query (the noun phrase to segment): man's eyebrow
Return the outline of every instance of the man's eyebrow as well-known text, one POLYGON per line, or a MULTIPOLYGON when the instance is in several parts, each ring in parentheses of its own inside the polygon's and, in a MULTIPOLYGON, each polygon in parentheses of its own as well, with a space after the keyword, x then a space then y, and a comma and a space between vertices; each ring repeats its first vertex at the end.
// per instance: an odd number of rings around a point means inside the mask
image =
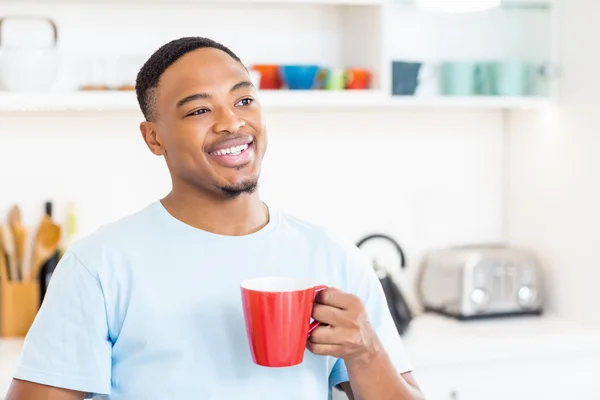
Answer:
MULTIPOLYGON (((211 95, 207 93, 198 93, 187 96, 178 101, 176 107, 178 108, 192 101, 203 99, 207 99, 211 98, 211 95)), ((241 81, 233 86, 230 90, 230 92, 233 92, 243 88, 253 87, 253 84, 249 81, 241 81)))
POLYGON ((230 92, 233 92, 240 89, 245 88, 253 87, 254 85, 249 81, 241 81, 233 86, 230 90, 230 92))
POLYGON ((188 96, 178 101, 176 107, 178 108, 192 101, 202 99, 207 99, 211 97, 208 93, 197 93, 188 96))

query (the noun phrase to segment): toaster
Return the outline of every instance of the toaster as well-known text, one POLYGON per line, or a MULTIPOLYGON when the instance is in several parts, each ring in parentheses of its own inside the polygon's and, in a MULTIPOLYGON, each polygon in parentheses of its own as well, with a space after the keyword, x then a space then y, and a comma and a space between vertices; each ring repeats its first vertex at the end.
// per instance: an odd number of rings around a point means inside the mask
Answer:
POLYGON ((541 314, 543 310, 543 295, 541 267, 536 257, 529 251, 505 245, 470 245, 435 250, 426 255, 422 262, 417 280, 417 294, 425 311, 435 312, 463 320, 469 319, 501 316, 541 314))

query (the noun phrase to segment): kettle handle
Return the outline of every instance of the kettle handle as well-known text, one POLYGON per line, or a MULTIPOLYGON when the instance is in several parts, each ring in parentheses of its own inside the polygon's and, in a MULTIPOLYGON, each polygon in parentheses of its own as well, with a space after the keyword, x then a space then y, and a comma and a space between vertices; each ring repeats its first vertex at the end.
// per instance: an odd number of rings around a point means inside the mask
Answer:
POLYGON ((384 239, 392 243, 395 247, 400 257, 400 265, 403 270, 406 266, 406 261, 404 252, 398 242, 392 238, 386 235, 382 234, 374 234, 366 236, 357 242, 356 246, 359 247, 366 242, 372 239, 384 239))
POLYGON ((38 19, 47 21, 50 25, 52 29, 53 33, 53 47, 57 46, 58 38, 58 30, 56 25, 54 21, 47 17, 37 16, 17 15, 8 16, 0 17, 0 46, 2 45, 1 41, 2 23, 11 18, 16 19, 38 19))

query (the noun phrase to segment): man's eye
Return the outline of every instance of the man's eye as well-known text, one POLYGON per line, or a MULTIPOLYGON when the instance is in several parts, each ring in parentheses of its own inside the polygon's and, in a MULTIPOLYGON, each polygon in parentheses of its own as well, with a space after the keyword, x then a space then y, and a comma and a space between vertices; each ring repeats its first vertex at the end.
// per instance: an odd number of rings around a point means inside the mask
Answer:
POLYGON ((249 106, 254 100, 250 98, 246 98, 239 101, 241 102, 238 102, 238 105, 245 106, 249 106))
POLYGON ((188 116, 199 115, 203 114, 209 111, 206 109, 199 109, 194 111, 189 114, 188 115, 188 116))

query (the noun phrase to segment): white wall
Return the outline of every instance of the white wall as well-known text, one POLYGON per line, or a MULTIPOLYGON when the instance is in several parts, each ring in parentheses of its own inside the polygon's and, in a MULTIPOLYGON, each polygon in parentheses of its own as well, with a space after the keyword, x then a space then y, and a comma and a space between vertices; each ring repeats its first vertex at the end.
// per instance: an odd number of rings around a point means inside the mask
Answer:
POLYGON ((600 91, 600 56, 592 39, 600 34, 600 28, 597 23, 600 13, 600 3, 587 0, 562 1, 561 55, 564 71, 562 79, 560 109, 537 115, 526 114, 515 116, 511 122, 510 148, 509 233, 511 241, 533 246, 541 255, 547 269, 549 288, 552 292, 550 307, 566 317, 600 326, 600 292, 598 288, 600 281, 600 265, 598 258, 600 215, 600 102, 598 98, 600 91))
MULTIPOLYGON (((372 231, 392 234, 405 248, 412 273, 425 248, 475 241, 495 241, 503 239, 503 114, 495 111, 433 112, 349 109, 299 109, 292 111, 269 111, 270 146, 261 183, 265 199, 311 221, 327 226, 353 242, 372 231)), ((341 34, 378 23, 378 8, 348 9, 331 6, 289 5, 223 5, 203 3, 149 5, 112 3, 108 5, 60 3, 30 7, 14 2, 4 6, 5 13, 32 13, 51 16, 59 25, 59 44, 64 68, 57 89, 68 89, 89 71, 90 64, 77 61, 88 56, 113 73, 121 54, 147 55, 164 42, 183 35, 207 35, 225 42, 249 64, 256 62, 321 62, 332 67, 347 62, 360 63, 357 54, 362 54, 364 64, 382 67, 382 54, 364 49, 364 39, 351 42, 358 45, 353 54, 348 48, 352 35, 341 34), (365 20, 355 18, 360 13, 365 20)), ((170 180, 163 162, 149 153, 138 132, 139 112, 98 113, 0 113, 0 215, 5 215, 9 206, 17 201, 24 209, 26 222, 35 225, 45 199, 54 199, 61 208, 67 201, 76 201, 80 211, 80 234, 85 234, 168 193, 170 180)), ((397 258, 389 247, 378 247, 379 262, 397 269, 397 258)), ((3 30, 3 40, 23 40, 24 36, 14 35, 17 24, 3 30)), ((394 47, 394 56, 401 56, 404 50, 394 47)), ((410 273, 403 281, 408 291, 410 273)))
MULTIPOLYGON (((262 178, 262 193, 266 200, 299 216, 331 228, 342 236, 353 241, 370 232, 391 233, 405 247, 410 265, 414 269, 422 251, 433 246, 474 241, 498 240, 502 238, 502 154, 501 115, 492 112, 468 113, 401 113, 366 111, 360 112, 298 111, 288 113, 278 112, 269 115, 269 147, 262 178)), ((0 215, 5 216, 11 203, 18 202, 23 207, 26 223, 35 225, 47 198, 54 199, 61 208, 70 200, 79 205, 81 234, 85 234, 166 194, 170 187, 169 177, 162 160, 150 154, 143 142, 138 129, 140 117, 137 113, 126 114, 12 113, 0 115, 0 194, 0 215)), ((381 249, 381 262, 396 267, 397 259, 387 247, 381 249)))

